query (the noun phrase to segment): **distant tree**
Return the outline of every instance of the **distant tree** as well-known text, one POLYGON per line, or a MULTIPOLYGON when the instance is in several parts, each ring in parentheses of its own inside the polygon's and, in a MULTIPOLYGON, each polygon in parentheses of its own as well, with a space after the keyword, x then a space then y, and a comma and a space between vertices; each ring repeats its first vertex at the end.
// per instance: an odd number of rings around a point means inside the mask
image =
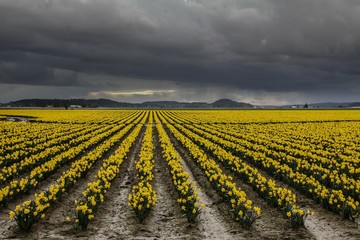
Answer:
POLYGON ((303 108, 309 108, 308 104, 306 102, 305 105, 304 104, 303 108))

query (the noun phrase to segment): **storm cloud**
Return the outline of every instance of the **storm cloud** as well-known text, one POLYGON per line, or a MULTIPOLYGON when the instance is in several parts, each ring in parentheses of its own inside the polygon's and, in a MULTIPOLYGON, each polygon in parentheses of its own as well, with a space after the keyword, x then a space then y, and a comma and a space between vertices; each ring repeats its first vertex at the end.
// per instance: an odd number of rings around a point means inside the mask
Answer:
POLYGON ((107 97, 118 100, 140 101, 150 99, 195 101, 200 100, 207 101, 222 97, 230 97, 236 100, 247 100, 254 103, 286 103, 306 100, 319 101, 358 101, 357 94, 360 90, 360 2, 356 0, 300 0, 296 1, 280 0, 134 0, 130 1, 120 0, 0 0, 0 70, 1 102, 23 97, 18 93, 27 92, 26 96, 41 97, 41 91, 34 91, 38 85, 50 92, 58 90, 63 93, 62 97, 107 97), (9 88, 14 90, 11 97, 8 92, 9 88))

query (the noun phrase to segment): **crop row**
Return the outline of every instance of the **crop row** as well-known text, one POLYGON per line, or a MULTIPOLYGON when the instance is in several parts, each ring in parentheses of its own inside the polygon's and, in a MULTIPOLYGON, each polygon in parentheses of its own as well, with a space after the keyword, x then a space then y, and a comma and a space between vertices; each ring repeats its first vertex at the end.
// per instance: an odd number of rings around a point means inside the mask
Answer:
POLYGON ((94 215, 97 211, 99 206, 105 200, 105 195, 110 188, 112 181, 116 178, 120 171, 120 168, 123 162, 126 158, 130 149, 133 145, 139 134, 142 128, 142 124, 137 124, 133 131, 123 140, 118 148, 115 153, 105 160, 103 162, 102 166, 95 176, 94 180, 88 183, 87 187, 83 193, 83 198, 79 200, 75 200, 76 210, 76 216, 75 221, 80 228, 86 229, 89 221, 93 219, 94 215))
POLYGON ((308 161, 312 163, 320 164, 321 166, 333 171, 346 174, 350 177, 358 178, 360 173, 360 169, 358 168, 360 152, 356 151, 356 144, 360 139, 352 135, 359 127, 358 123, 341 123, 341 129, 346 129, 351 132, 346 132, 338 130, 340 123, 326 123, 321 124, 307 123, 307 131, 300 129, 305 124, 294 124, 280 124, 268 126, 247 126, 245 129, 238 126, 225 126, 213 125, 210 127, 222 129, 222 132, 232 136, 246 140, 250 142, 264 145, 274 150, 279 153, 283 153, 292 157, 297 157, 308 161), (294 138, 298 138, 295 142, 294 138), (276 133, 275 129, 279 130, 276 133), (271 137, 268 136, 271 132, 271 137), (301 131, 295 131, 299 129, 301 131))
MULTIPOLYGON (((193 223, 196 219, 199 214, 201 209, 204 208, 204 204, 199 204, 200 199, 196 191, 196 185, 192 184, 189 178, 189 173, 185 171, 180 157, 170 140, 161 123, 157 123, 156 126, 162 151, 162 155, 166 162, 174 185, 179 197, 177 201, 180 205, 182 211, 186 215, 189 222, 193 223)), ((159 122, 156 114, 155 118, 155 122, 159 122)))
POLYGON ((135 167, 137 171, 136 179, 136 183, 132 187, 131 192, 128 197, 128 204, 133 210, 139 223, 142 222, 146 217, 151 209, 155 204, 157 200, 157 196, 152 184, 152 180, 154 179, 154 175, 153 171, 155 162, 154 161, 153 129, 152 125, 153 121, 153 117, 151 112, 148 123, 147 123, 144 136, 142 140, 141 149, 140 148, 139 159, 135 162, 135 167))
POLYGON ((39 150, 34 153, 23 159, 13 159, 15 158, 8 159, 4 165, 10 165, 8 166, 3 166, 1 170, 0 177, 0 183, 2 183, 9 179, 13 178, 21 174, 29 171, 42 164, 50 159, 55 157, 61 153, 71 148, 75 147, 82 142, 88 139, 90 139, 95 131, 99 133, 104 132, 110 129, 110 127, 102 128, 95 126, 89 126, 88 128, 71 134, 71 133, 48 142, 51 145, 45 144, 45 146, 41 145, 34 146, 39 150))
MULTIPOLYGON (((220 137, 231 142, 231 148, 241 154, 241 146, 242 146, 259 153, 263 153, 265 157, 276 159, 279 163, 289 167, 293 170, 315 179, 325 186, 337 190, 341 190, 346 197, 350 196, 356 200, 360 200, 360 180, 355 180, 356 176, 352 177, 344 173, 340 173, 341 170, 334 170, 342 168, 331 168, 327 163, 327 167, 323 167, 322 161, 318 161, 316 156, 309 160, 299 156, 294 158, 293 150, 289 149, 286 151, 282 151, 276 150, 282 146, 278 146, 274 147, 274 144, 265 140, 257 142, 255 137, 250 135, 248 140, 242 138, 232 137, 233 136, 237 136, 238 132, 233 132, 225 127, 203 127, 199 126, 197 127, 203 130, 207 130, 209 133, 220 137)), ((332 162, 330 159, 326 162, 332 162)), ((346 165, 348 164, 344 163, 342 164, 346 165)))
POLYGON ((34 195, 34 199, 23 202, 21 205, 16 206, 15 210, 10 212, 10 218, 14 218, 20 228, 28 232, 33 224, 43 218, 46 211, 49 208, 57 201, 61 198, 63 194, 69 191, 79 178, 84 177, 94 164, 98 160, 104 157, 107 152, 125 136, 130 130, 134 128, 133 124, 127 125, 121 130, 107 140, 104 141, 93 150, 89 152, 84 156, 72 163, 70 169, 62 173, 60 177, 45 191, 34 195))
POLYGON ((255 168, 246 163, 238 157, 233 155, 232 153, 224 149, 219 144, 210 141, 202 136, 196 134, 178 124, 173 124, 175 128, 179 130, 183 134, 188 137, 197 144, 206 150, 207 153, 213 156, 220 161, 244 181, 249 183, 261 197, 268 201, 269 204, 276 207, 281 210, 284 216, 289 219, 293 227, 298 227, 303 225, 309 212, 301 209, 296 203, 296 195, 290 190, 286 188, 282 188, 277 186, 275 181, 269 180, 265 177, 255 168))
MULTIPOLYGON (((349 196, 346 198, 341 190, 337 190, 329 189, 324 186, 312 176, 308 176, 300 172, 294 171, 286 164, 280 162, 268 157, 258 149, 252 148, 253 149, 248 149, 242 146, 234 140, 230 141, 218 137, 215 130, 210 132, 206 132, 194 127, 186 126, 196 132, 205 138, 209 139, 213 142, 225 147, 226 151, 237 151, 238 153, 242 152, 242 157, 256 166, 266 171, 270 174, 278 177, 281 175, 281 179, 287 183, 293 186, 297 189, 308 194, 318 201, 322 202, 324 206, 335 212, 340 213, 345 218, 355 219, 359 212, 358 207, 359 203, 349 196)), ((201 140, 202 144, 204 144, 205 140, 201 140)))
POLYGON ((120 125, 112 127, 106 125, 102 131, 101 129, 91 133, 91 139, 86 136, 80 137, 78 140, 80 144, 65 151, 56 156, 33 169, 28 175, 24 176, 20 179, 13 180, 8 184, 0 189, 0 204, 5 204, 5 205, 19 194, 27 192, 31 189, 36 187, 40 182, 55 172, 62 166, 65 164, 70 163, 86 151, 92 148, 124 127, 124 125, 120 125))
POLYGON ((4 161, 8 161, 12 159, 17 159, 27 155, 35 152, 39 150, 39 145, 42 144, 46 147, 51 146, 48 142, 59 137, 61 137, 67 134, 79 131, 87 127, 86 125, 59 124, 36 124, 42 127, 35 127, 30 132, 29 124, 26 124, 24 130, 19 137, 15 139, 9 136, 7 136, 2 140, 7 143, 2 145, 0 151, 0 167, 4 166, 4 161), (49 125, 46 127, 40 125, 42 125, 49 125), (27 133, 29 132, 32 134, 27 133))
POLYGON ((260 208, 252 206, 252 201, 248 199, 246 193, 238 187, 231 176, 224 174, 218 164, 212 159, 198 146, 190 139, 179 132, 171 123, 169 124, 166 118, 159 114, 160 121, 166 124, 166 127, 190 154, 195 161, 219 194, 229 206, 234 220, 240 222, 244 227, 249 228, 260 215, 260 208))

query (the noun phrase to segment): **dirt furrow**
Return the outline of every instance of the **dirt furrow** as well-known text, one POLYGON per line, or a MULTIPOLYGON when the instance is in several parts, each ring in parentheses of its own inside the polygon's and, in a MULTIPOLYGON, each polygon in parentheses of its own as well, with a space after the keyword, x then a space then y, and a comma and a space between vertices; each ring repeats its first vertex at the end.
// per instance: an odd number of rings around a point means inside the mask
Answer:
POLYGON ((143 127, 137 139, 131 149, 127 158, 123 163, 118 176, 113 182, 111 187, 105 197, 104 203, 100 205, 95 217, 94 221, 89 224, 87 231, 79 231, 76 236, 95 239, 127 239, 132 236, 134 236, 139 230, 134 214, 128 205, 128 194, 130 193, 133 182, 136 176, 135 167, 135 162, 138 158, 141 147, 141 143, 144 135, 145 127, 143 127))
MULTIPOLYGON (((201 200, 201 202, 205 204, 205 207, 201 211, 201 213, 198 218, 198 224, 200 229, 202 233, 206 239, 230 239, 234 238, 229 234, 229 229, 227 229, 227 224, 224 224, 224 218, 219 212, 213 199, 207 195, 203 189, 194 176, 192 172, 180 154, 177 152, 179 156, 182 160, 182 164, 185 171, 189 173, 191 182, 194 183, 198 191, 198 194, 201 200)), ((192 161, 191 159, 187 161, 192 161)))
MULTIPOLYGON (((355 239, 360 239, 360 232, 358 227, 358 223, 343 219, 341 216, 325 209, 319 204, 315 203, 315 201, 301 193, 300 193, 294 188, 290 186, 285 183, 274 178, 262 169, 258 169, 260 174, 267 179, 276 181, 277 186, 289 189, 296 194, 297 198, 297 203, 301 208, 315 212, 315 216, 309 216, 305 222, 305 228, 301 228, 297 230, 294 230, 290 228, 281 230, 281 236, 291 237, 286 239, 299 239, 299 237, 302 239, 301 235, 302 233, 304 238, 306 236, 317 239, 346 239, 350 240, 355 239), (308 233, 303 230, 306 229, 308 233)), ((251 187, 245 183, 240 186, 245 189, 243 190, 249 189, 250 190, 245 192, 255 196, 251 198, 259 202, 260 197, 255 198, 257 194, 254 192, 251 194, 251 187)), ((265 220, 269 220, 268 218, 263 215, 265 220)), ((265 205, 262 209, 266 208, 265 205)), ((268 208, 272 208, 270 205, 268 208)), ((307 237, 304 239, 308 239, 307 237)))
MULTIPOLYGON (((360 226, 359 222, 351 222, 350 220, 344 219, 340 216, 323 208, 320 204, 315 203, 314 200, 302 195, 298 196, 298 201, 299 205, 305 209, 315 212, 315 216, 308 218, 305 223, 305 227, 314 235, 316 239, 322 240, 329 239, 340 239, 345 240, 360 239, 360 226)), ((297 191, 291 187, 287 187, 293 191, 297 191)))

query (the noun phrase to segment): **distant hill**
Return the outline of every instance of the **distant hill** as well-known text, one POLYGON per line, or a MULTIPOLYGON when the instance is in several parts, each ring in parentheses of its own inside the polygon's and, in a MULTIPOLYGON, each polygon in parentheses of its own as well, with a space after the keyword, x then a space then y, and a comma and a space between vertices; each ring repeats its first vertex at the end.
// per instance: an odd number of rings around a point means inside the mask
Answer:
POLYGON ((253 108, 253 106, 252 105, 248 103, 238 102, 233 101, 229 99, 221 99, 216 101, 211 104, 213 108, 253 108))
POLYGON ((3 105, 5 106, 18 107, 56 107, 67 108, 77 106, 75 107, 90 108, 155 108, 195 108, 202 108, 206 109, 211 108, 254 108, 251 104, 233 101, 229 99, 221 99, 212 103, 200 102, 188 102, 166 101, 151 101, 140 103, 133 103, 119 102, 107 99, 22 99, 24 100, 14 101, 3 105))
POLYGON ((141 104, 143 106, 141 107, 150 108, 177 108, 181 109, 182 108, 209 108, 212 106, 207 103, 203 102, 185 102, 167 101, 155 101, 153 102, 145 102, 141 104))

